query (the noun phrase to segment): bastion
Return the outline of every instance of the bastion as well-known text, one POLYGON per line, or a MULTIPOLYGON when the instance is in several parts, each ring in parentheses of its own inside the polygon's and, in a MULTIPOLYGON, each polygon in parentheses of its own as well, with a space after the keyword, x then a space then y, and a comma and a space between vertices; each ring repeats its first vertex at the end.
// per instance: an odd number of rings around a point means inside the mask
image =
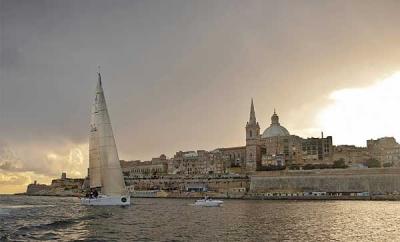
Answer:
POLYGON ((345 192, 368 192, 372 195, 387 194, 397 194, 400 190, 400 168, 371 168, 369 169, 340 169, 288 171, 258 172, 250 176, 250 192, 254 193, 277 192, 334 192, 338 193, 345 192))

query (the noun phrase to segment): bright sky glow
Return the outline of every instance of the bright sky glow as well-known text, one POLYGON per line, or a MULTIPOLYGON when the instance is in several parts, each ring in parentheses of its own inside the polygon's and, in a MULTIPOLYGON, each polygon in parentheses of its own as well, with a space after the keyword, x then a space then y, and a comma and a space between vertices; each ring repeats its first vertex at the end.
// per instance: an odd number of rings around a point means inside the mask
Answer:
POLYGON ((387 136, 393 136, 400 142, 400 72, 397 72, 387 78, 372 85, 364 88, 360 88, 344 89, 332 92, 330 96, 332 103, 320 112, 317 117, 317 124, 328 134, 333 136, 335 144, 354 144, 360 146, 366 146, 366 139, 377 138, 387 136))

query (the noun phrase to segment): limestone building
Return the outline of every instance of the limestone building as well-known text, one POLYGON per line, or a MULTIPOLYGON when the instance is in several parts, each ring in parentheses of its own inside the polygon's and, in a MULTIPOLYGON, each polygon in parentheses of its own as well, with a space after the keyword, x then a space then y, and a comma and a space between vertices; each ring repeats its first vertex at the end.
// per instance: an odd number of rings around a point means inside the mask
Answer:
POLYGON ((151 175, 173 174, 180 175, 200 175, 213 174, 253 172, 259 170, 263 170, 263 167, 278 166, 301 166, 305 164, 312 164, 331 163, 333 157, 332 136, 316 138, 303 138, 289 133, 287 129, 280 124, 279 117, 275 110, 271 118, 271 125, 265 129, 261 135, 260 130, 260 126, 256 118, 256 114, 253 100, 251 100, 250 112, 250 116, 245 128, 245 146, 220 148, 210 151, 201 150, 193 151, 177 151, 173 158, 168 159, 163 155, 148 162, 137 162, 121 163, 125 176, 134 177, 145 177, 151 175))
POLYGON ((397 166, 396 167, 400 166, 400 144, 397 143, 394 137, 385 137, 374 140, 373 139, 367 140, 367 149, 369 152, 372 158, 376 159, 381 162, 381 165, 397 166))
POLYGON ((171 160, 170 165, 172 169, 170 169, 170 173, 174 174, 189 175, 215 174, 224 173, 227 166, 229 166, 229 162, 219 149, 212 151, 207 151, 203 150, 191 151, 181 152, 183 151, 176 152, 175 156, 171 160))
POLYGON ((346 165, 353 167, 366 167, 365 164, 367 160, 371 158, 371 157, 370 153, 366 147, 359 147, 352 145, 337 145, 339 146, 334 146, 334 150, 333 161, 340 160, 342 160, 341 159, 345 161, 346 165))
POLYGON ((167 163, 165 158, 164 162, 162 161, 157 162, 153 161, 143 161, 143 162, 138 160, 134 161, 127 161, 121 160, 120 162, 122 170, 124 177, 135 178, 140 178, 150 176, 167 174, 167 163))
POLYGON ((214 151, 218 151, 221 152, 225 160, 226 159, 228 161, 227 166, 230 167, 244 167, 246 159, 246 146, 237 146, 239 147, 219 148, 214 151))
POLYGON ((287 129, 280 124, 278 115, 275 110, 271 118, 271 122, 270 126, 266 128, 262 134, 260 132, 260 127, 257 121, 253 100, 251 100, 250 112, 250 116, 245 128, 246 132, 245 161, 244 163, 246 171, 250 172, 258 170, 264 166, 273 165, 277 166, 281 165, 302 165, 306 163, 328 163, 332 162, 333 153, 331 136, 318 138, 307 138, 305 139, 295 135, 291 135, 287 129))

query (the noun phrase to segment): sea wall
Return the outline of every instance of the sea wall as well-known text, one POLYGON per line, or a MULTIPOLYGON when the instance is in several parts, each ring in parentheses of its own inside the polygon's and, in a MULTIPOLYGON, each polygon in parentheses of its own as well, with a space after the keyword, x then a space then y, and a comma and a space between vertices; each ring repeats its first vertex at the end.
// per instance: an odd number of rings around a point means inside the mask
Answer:
MULTIPOLYGON (((244 175, 194 176, 168 176, 141 178, 124 178, 133 197, 157 197, 188 198, 201 197, 206 194, 213 197, 228 198, 259 199, 396 199, 400 199, 400 168, 378 168, 376 169, 328 169, 324 170, 280 171, 257 172, 248 176, 244 175), (303 195, 310 192, 325 192, 330 194, 314 196, 303 195), (368 195, 360 197, 355 193, 362 193, 368 195)), ((63 183, 59 186, 54 185, 30 184, 27 190, 27 195, 72 196, 79 196, 83 191, 75 184, 63 183)))
POLYGON ((395 194, 400 192, 400 168, 378 168, 374 169, 337 169, 321 170, 299 171, 261 172, 255 174, 250 177, 250 193, 277 192, 310 192, 314 191, 327 192, 369 192, 371 195, 376 194, 395 194))
POLYGON ((125 181, 128 186, 134 187, 134 190, 153 190, 176 191, 186 191, 192 188, 205 189, 208 191, 221 192, 236 191, 242 188, 246 191, 249 189, 249 180, 247 176, 238 176, 214 177, 209 177, 205 176, 201 177, 194 177, 172 176, 163 176, 165 177, 151 178, 125 178, 125 181))

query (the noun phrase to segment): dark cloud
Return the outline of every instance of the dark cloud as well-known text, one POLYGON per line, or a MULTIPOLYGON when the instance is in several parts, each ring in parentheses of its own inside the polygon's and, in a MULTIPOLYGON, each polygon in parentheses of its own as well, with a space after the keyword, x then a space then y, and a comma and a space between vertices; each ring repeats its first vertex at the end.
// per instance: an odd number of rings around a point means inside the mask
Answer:
POLYGON ((23 171, 20 159, 17 156, 13 150, 5 144, 4 143, 0 143, 0 170, 9 171, 23 171))
POLYGON ((12 161, 0 161, 0 170, 11 171, 19 171, 18 167, 16 167, 14 162, 12 161))
MULTIPOLYGON (((387 74, 399 69, 400 57, 399 1, 176 1, 36 0, 0 0, 0 139, 19 151, 29 150, 21 159, 24 169, 39 171, 45 163, 64 169, 47 160, 46 154, 54 150, 63 157, 73 145, 87 142, 89 112, 95 86, 97 65, 101 65, 105 89, 121 159, 147 159, 162 153, 172 154, 176 150, 208 148, 244 144, 243 127, 248 117, 250 97, 254 97, 257 115, 262 127, 267 126, 273 107, 277 108, 283 122, 291 131, 312 128, 314 115, 326 104, 326 97, 331 91, 340 88, 366 85, 387 74), (32 147, 40 142, 40 148, 32 147)), ((9 163, 2 163, 4 167, 13 168, 9 163)), ((57 173, 53 170, 42 173, 57 173)))

